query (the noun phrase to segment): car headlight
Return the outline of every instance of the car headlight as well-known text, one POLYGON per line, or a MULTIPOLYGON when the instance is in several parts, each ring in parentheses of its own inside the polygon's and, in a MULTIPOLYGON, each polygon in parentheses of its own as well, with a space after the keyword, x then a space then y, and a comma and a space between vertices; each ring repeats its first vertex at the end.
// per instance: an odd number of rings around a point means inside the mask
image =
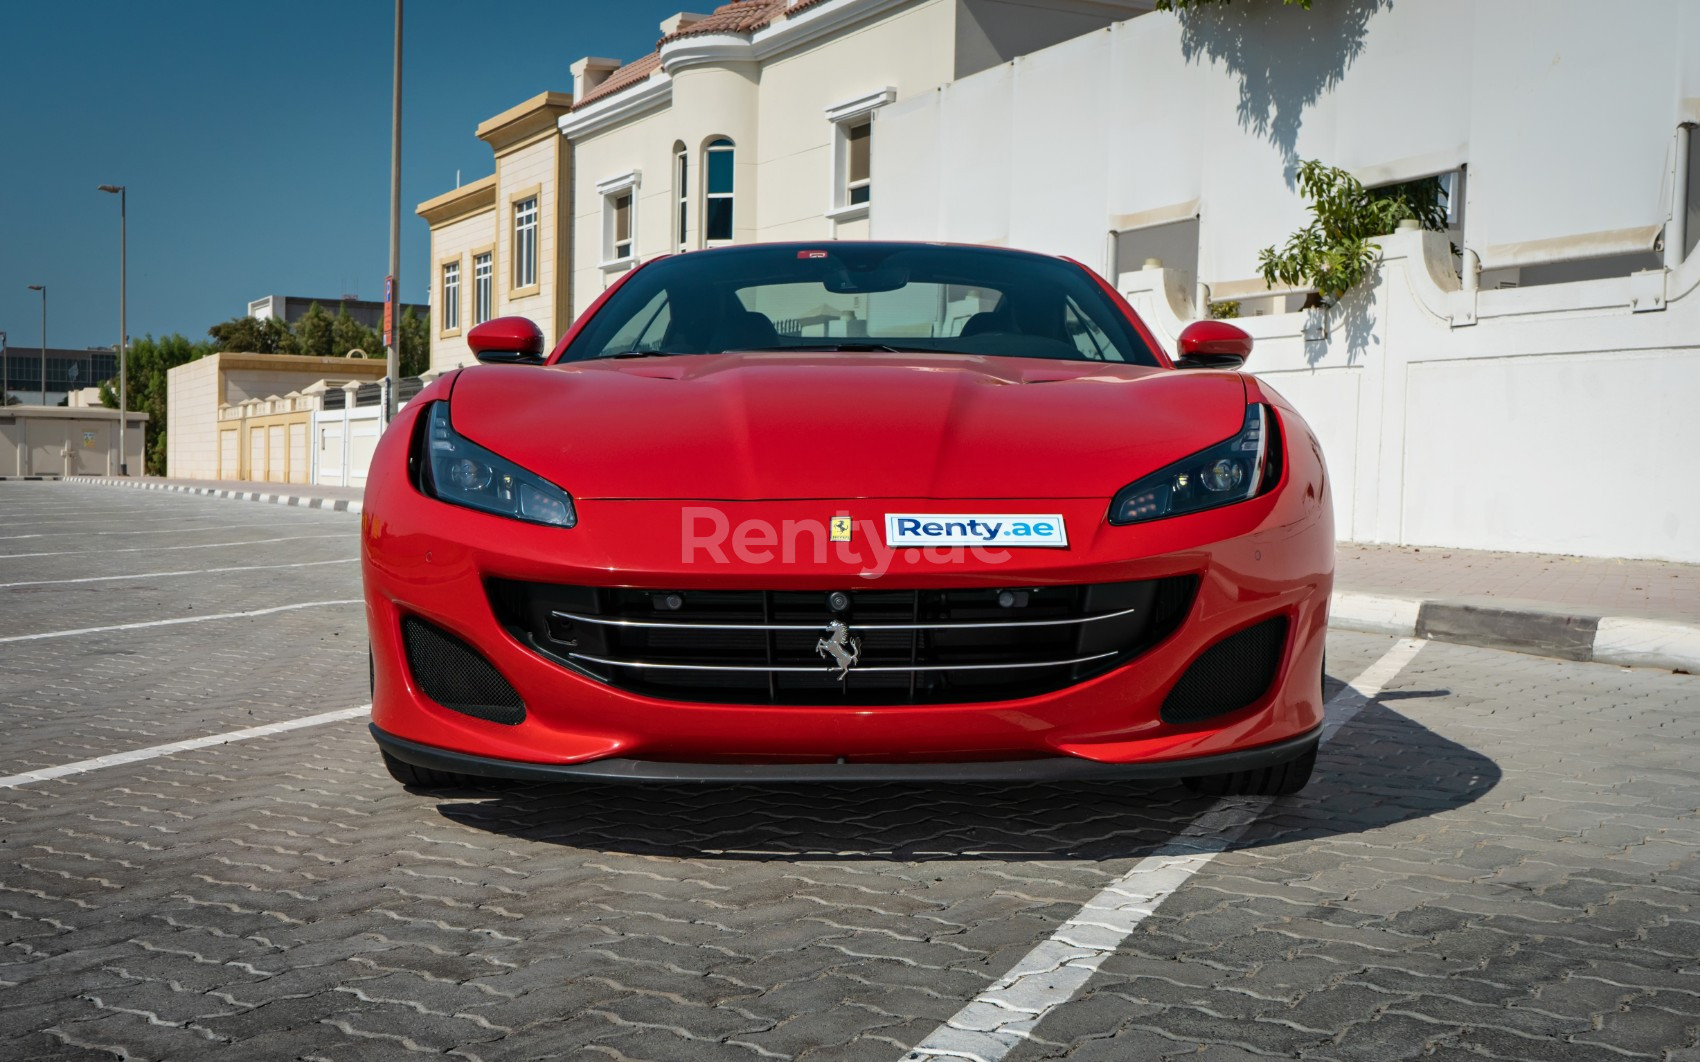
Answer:
POLYGON ((460 436, 451 425, 448 402, 434 402, 426 415, 421 487, 427 494, 445 502, 524 521, 567 528, 576 526, 576 512, 570 495, 561 488, 460 436))
POLYGON ((1271 438, 1277 431, 1272 411, 1262 404, 1247 405, 1243 426, 1238 434, 1141 479, 1119 491, 1110 505, 1109 523, 1123 525, 1201 511, 1249 499, 1264 491, 1278 480, 1278 441, 1271 438))

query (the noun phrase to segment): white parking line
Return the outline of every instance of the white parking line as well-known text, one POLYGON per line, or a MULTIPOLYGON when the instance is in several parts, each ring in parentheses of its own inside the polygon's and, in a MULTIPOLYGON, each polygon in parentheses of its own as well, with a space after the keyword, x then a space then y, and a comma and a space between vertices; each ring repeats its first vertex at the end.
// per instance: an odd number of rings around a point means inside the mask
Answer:
POLYGON ((287 721, 113 754, 8 776, 0 777, 0 788, 16 787, 50 779, 83 773, 103 768, 153 759, 176 753, 277 734, 298 729, 356 718, 370 712, 371 705, 367 704, 287 721))
POLYGON ((220 567, 202 569, 72 578, 53 580, 40 580, 0 583, 0 589, 19 587, 90 583, 95 582, 158 578, 181 575, 186 576, 192 575, 295 568, 358 562, 359 558, 350 557, 316 561, 278 564, 220 567))
POLYGON ((234 542, 164 546, 130 547, 115 549, 82 550, 15 554, 0 554, 0 559, 16 559, 72 555, 102 555, 131 552, 156 552, 166 550, 178 550, 251 545, 311 539, 337 538, 346 539, 350 537, 350 532, 334 534, 291 536, 234 542))
POLYGON ((305 602, 234 613, 214 614, 86 628, 1 637, 0 643, 18 642, 76 636, 81 635, 251 617, 315 607, 346 605, 363 603, 361 598, 323 601, 305 602))
MULTIPOLYGON (((1036 946, 1007 973, 904 1056, 906 1062, 944 1057, 996 1062, 1029 1036, 1048 1014, 1077 995, 1100 966, 1147 916, 1220 852, 1228 848, 1267 807, 1270 798, 1237 798, 1222 800, 1179 832, 1163 854, 1148 856, 1100 892, 1045 941, 1036 946)), ((1419 639, 1403 639, 1325 704, 1324 743, 1395 678, 1427 642, 1419 639)))
MULTIPOLYGON (((266 524, 254 523, 231 525, 212 525, 200 527, 172 527, 157 529, 105 530, 97 531, 76 531, 76 536, 80 538, 91 535, 99 536, 120 535, 191 533, 205 531, 219 531, 271 526, 266 524)), ((18 535, 8 535, 0 536, 0 540, 30 539, 65 534, 69 532, 41 532, 18 535)))

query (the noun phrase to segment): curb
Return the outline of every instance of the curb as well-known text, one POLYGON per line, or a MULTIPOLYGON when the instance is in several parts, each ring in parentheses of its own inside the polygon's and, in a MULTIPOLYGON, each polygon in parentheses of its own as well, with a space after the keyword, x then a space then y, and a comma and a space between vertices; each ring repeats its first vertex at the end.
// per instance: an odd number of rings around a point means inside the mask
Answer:
POLYGON ((1515 606, 1456 600, 1431 600, 1337 590, 1332 596, 1329 624, 1331 628, 1408 637, 1415 637, 1566 659, 1700 673, 1700 626, 1653 619, 1558 611, 1533 605, 1515 606))
POLYGON ((115 486, 193 494, 235 500, 272 503, 307 508, 358 514, 362 512, 363 501, 307 495, 296 495, 195 487, 185 485, 139 481, 134 479, 78 476, 66 478, 65 483, 85 485, 115 486))

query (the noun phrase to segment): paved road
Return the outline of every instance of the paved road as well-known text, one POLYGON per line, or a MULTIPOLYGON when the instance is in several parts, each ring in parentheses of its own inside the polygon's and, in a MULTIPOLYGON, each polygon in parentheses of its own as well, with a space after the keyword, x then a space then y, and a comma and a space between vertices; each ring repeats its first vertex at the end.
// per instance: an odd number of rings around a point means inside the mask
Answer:
MULTIPOLYGON (((390 782, 357 718, 0 788, 0 1058, 520 1058, 889 1060, 959 1049, 1018 1062, 1045 1059, 1501 1057, 1700 1060, 1700 678, 1340 633, 1329 655, 1338 728, 1307 791, 1284 801, 1209 801, 1166 786, 640 788, 539 786, 429 796, 390 782), (1339 684, 1366 672, 1385 689, 1367 704, 1339 684)), ((360 610, 353 516, 108 488, 0 482, 0 776, 355 707, 366 698, 360 610)))

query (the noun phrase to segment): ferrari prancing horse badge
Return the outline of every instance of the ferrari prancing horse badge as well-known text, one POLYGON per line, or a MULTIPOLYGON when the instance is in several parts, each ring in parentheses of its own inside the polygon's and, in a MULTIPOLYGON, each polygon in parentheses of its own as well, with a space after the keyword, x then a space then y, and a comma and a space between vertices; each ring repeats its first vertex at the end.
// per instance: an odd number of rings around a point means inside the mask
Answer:
POLYGON ((830 540, 834 542, 847 542, 851 540, 852 528, 852 519, 848 516, 834 516, 830 522, 830 540))

